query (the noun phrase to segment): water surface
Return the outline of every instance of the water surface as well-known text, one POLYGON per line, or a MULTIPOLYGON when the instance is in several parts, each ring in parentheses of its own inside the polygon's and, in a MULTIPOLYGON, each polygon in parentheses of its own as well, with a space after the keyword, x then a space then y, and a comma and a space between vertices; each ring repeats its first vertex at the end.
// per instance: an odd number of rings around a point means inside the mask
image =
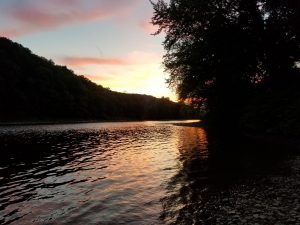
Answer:
MULTIPOLYGON (((176 126, 171 122, 127 122, 123 123, 98 123, 55 125, 13 126, 0 127, 0 224, 138 224, 170 224, 180 220, 184 211, 197 202, 205 201, 205 194, 207 190, 208 178, 207 174, 208 152, 206 132, 202 128, 181 126, 176 126)), ((192 214, 187 217, 192 220, 192 214)))

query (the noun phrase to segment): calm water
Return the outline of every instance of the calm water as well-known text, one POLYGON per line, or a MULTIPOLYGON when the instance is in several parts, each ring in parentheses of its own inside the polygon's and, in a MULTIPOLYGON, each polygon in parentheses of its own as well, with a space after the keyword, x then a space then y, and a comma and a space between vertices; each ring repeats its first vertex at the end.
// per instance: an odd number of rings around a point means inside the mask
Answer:
POLYGON ((201 202, 204 195, 198 195, 206 191, 208 154, 206 132, 201 128, 176 126, 169 122, 130 122, 126 123, 99 123, 60 125, 13 126, 0 127, 0 224, 139 224, 171 224, 180 218, 184 210, 196 202, 201 202))

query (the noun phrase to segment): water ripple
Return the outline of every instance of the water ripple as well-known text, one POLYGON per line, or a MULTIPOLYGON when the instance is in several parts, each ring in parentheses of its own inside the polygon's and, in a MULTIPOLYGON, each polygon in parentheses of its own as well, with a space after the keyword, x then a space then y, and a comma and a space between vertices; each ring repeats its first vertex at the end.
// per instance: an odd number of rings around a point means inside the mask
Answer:
POLYGON ((2 127, 0 133, 0 224, 138 224, 164 224, 174 222, 179 211, 186 204, 190 204, 192 199, 198 197, 190 195, 189 189, 197 182, 206 182, 206 160, 208 156, 206 134, 202 128, 177 127, 168 123, 148 122, 120 123, 65 125, 61 126, 57 125, 2 127), (188 178, 197 173, 200 179, 195 180, 188 178))

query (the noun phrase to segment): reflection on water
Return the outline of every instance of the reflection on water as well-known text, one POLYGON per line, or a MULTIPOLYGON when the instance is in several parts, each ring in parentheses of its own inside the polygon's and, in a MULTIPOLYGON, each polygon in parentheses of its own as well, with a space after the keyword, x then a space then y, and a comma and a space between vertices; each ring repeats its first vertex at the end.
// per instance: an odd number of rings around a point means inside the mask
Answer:
MULTIPOLYGON (((193 184, 189 177, 199 172, 199 167, 194 165, 207 157, 205 132, 200 128, 179 127, 166 122, 141 122, 137 123, 114 123, 92 124, 13 127, 2 127, 0 137, 0 224, 130 224, 157 224, 173 220, 168 214, 176 214, 181 207, 188 203, 189 198, 196 197, 178 193, 187 191, 193 184), (186 171, 186 167, 190 167, 190 172, 186 171)), ((206 164, 203 160, 203 169, 206 164)))
POLYGON ((203 193, 207 190, 208 154, 206 132, 201 128, 187 128, 185 129, 180 129, 178 133, 180 138, 177 139, 177 148, 179 152, 178 159, 178 165, 177 170, 170 179, 167 180, 166 187, 167 192, 166 196, 161 199, 163 210, 160 217, 167 224, 175 223, 194 224, 193 221, 195 210, 194 204, 197 204, 204 200, 201 198, 205 195, 199 195, 199 193, 203 193))
POLYGON ((67 125, 0 127, 0 224, 135 224, 192 224, 195 212, 195 205, 204 204, 210 191, 210 187, 208 143, 206 133, 202 128, 179 126, 175 126, 168 122, 133 122, 128 123, 99 123, 67 125))

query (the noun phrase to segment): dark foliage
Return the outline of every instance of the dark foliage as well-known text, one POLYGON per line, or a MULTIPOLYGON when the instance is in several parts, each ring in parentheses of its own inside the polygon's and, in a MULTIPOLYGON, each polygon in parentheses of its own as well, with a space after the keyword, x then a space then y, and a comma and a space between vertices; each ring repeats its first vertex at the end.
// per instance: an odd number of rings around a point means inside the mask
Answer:
MULTIPOLYGON (((244 114, 246 109, 248 114, 255 114, 261 104, 256 104, 255 101, 265 97, 265 105, 269 105, 268 110, 260 119, 265 121, 268 113, 275 114, 275 106, 272 99, 289 98, 287 92, 291 97, 291 101, 296 99, 300 92, 298 87, 300 83, 299 65, 296 63, 300 61, 300 1, 296 0, 174 0, 167 1, 159 0, 153 4, 154 9, 153 24, 159 27, 158 33, 163 32, 167 35, 163 44, 166 50, 164 58, 165 70, 170 73, 169 84, 176 88, 178 94, 181 99, 189 99, 205 106, 210 119, 217 125, 223 126, 225 121, 229 121, 234 127, 239 125, 241 117, 246 118, 244 114)), ((300 108, 299 103, 290 102, 285 105, 293 104, 300 108)))
POLYGON ((30 50, 5 38, 0 38, 0 100, 1 104, 0 117, 0 121, 4 122, 11 121, 24 121, 29 120, 33 121, 54 120, 94 120, 137 119, 137 120, 148 119, 161 119, 182 118, 190 116, 193 111, 190 107, 172 102, 165 98, 158 99, 151 96, 132 94, 125 94, 111 91, 101 86, 94 83, 82 76, 78 76, 64 66, 55 65, 52 61, 32 54, 30 50))

